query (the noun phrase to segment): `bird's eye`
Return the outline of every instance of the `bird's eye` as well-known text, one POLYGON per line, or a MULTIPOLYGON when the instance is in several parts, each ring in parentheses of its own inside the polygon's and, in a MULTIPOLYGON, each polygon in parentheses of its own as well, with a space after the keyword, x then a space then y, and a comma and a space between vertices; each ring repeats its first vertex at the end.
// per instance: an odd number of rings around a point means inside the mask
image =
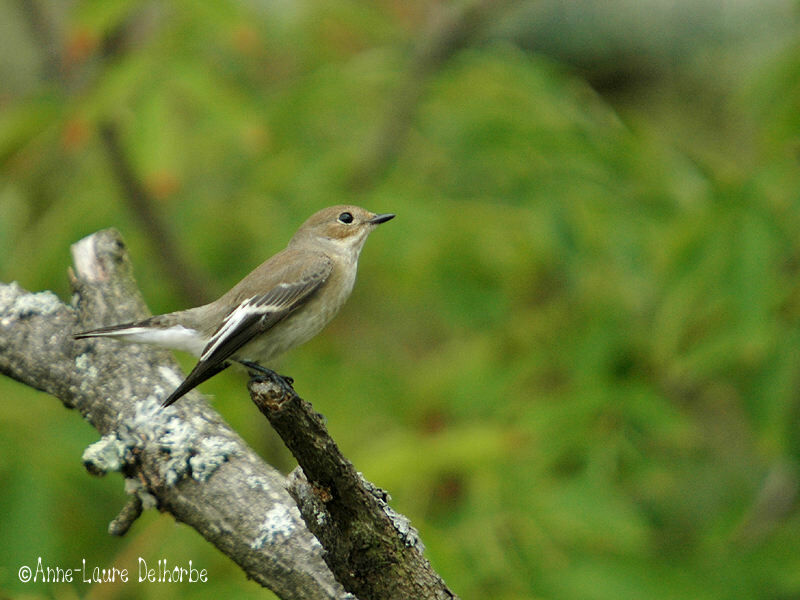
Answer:
POLYGON ((344 212, 339 215, 338 220, 340 222, 344 224, 348 224, 352 223, 354 219, 351 213, 349 212, 344 212))

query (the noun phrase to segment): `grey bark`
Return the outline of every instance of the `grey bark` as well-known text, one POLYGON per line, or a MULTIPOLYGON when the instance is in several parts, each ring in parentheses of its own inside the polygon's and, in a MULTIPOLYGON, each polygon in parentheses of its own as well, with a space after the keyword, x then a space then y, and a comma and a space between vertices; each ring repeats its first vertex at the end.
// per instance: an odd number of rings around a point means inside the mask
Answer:
POLYGON ((308 527, 317 537, 325 549, 324 559, 345 588, 363 600, 458 600, 424 557, 424 549, 417 533, 408 519, 392 510, 388 504, 389 495, 367 481, 341 452, 329 434, 321 416, 292 390, 272 379, 251 380, 249 387, 252 400, 269 421, 297 460, 299 466, 290 477, 290 490, 308 527))
POLYGON ((104 230, 82 240, 72 247, 74 267, 71 277, 75 293, 71 304, 64 304, 51 292, 29 293, 16 284, 0 284, 0 373, 58 397, 67 407, 77 410, 103 437, 84 452, 83 461, 89 471, 98 475, 117 470, 123 474, 130 500, 109 528, 112 533, 124 534, 143 509, 154 507, 189 525, 241 566, 248 576, 286 600, 353 598, 338 584, 322 558, 322 548, 306 527, 286 487, 286 477, 263 462, 195 392, 173 407, 159 411, 159 400, 179 383, 183 376, 169 352, 138 345, 132 347, 107 340, 73 341, 72 333, 105 324, 129 321, 147 316, 147 309, 137 289, 124 244, 116 231, 104 230))

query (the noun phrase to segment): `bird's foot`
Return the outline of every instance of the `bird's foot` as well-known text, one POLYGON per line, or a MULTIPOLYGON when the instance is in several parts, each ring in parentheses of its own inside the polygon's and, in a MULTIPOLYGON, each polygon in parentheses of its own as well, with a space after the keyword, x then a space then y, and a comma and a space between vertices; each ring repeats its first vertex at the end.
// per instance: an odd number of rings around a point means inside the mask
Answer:
POLYGON ((296 393, 293 387, 294 380, 292 377, 281 375, 272 370, 252 361, 240 360, 238 362, 249 370, 252 379, 257 379, 262 378, 271 381, 280 387, 281 391, 288 395, 295 395, 296 393))

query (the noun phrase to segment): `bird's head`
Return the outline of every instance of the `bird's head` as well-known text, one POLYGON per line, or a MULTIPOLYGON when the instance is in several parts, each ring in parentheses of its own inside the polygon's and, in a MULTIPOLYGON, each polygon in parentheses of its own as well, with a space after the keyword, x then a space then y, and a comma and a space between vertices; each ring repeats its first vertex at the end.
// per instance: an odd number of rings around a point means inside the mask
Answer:
POLYGON ((350 205, 339 205, 322 209, 308 218, 298 230, 292 239, 290 245, 302 244, 306 243, 332 245, 344 252, 355 252, 356 257, 363 246, 368 234, 380 224, 394 218, 395 214, 376 214, 359 207, 350 205))

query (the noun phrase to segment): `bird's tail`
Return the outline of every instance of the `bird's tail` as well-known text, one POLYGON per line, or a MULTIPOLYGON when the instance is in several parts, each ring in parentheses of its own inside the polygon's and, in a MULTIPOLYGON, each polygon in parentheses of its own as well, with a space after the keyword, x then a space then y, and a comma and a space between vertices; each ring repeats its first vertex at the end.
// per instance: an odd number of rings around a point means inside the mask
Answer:
POLYGON ((75 340, 97 337, 108 337, 130 343, 141 343, 154 345, 170 349, 184 351, 199 356, 208 341, 196 330, 173 322, 165 321, 165 316, 157 316, 140 321, 109 326, 72 334, 75 340))
POLYGON ((162 403, 162 408, 166 408, 203 382, 220 372, 228 367, 230 363, 226 362, 214 364, 205 363, 201 361, 195 367, 186 378, 162 403))
POLYGON ((128 334, 143 330, 141 322, 132 322, 88 330, 72 334, 74 339, 83 339, 95 337, 123 337, 128 334))

